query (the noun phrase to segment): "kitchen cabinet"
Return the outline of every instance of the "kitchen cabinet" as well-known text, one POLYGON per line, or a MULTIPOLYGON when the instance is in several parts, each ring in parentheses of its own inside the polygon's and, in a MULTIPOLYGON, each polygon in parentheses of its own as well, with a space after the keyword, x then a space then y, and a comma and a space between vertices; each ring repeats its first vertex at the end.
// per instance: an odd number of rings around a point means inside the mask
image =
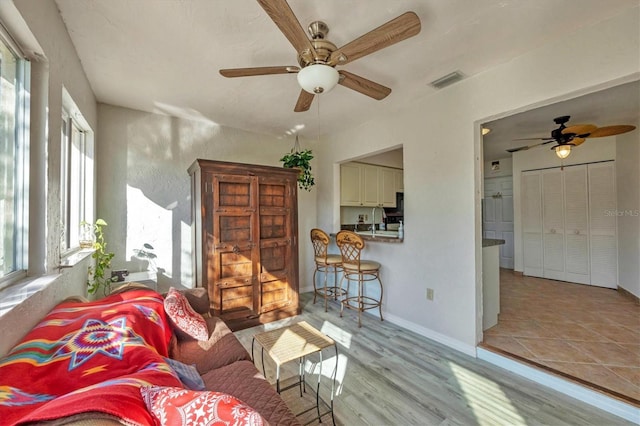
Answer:
POLYGON ((398 169, 391 168, 359 163, 346 163, 341 166, 341 206, 348 206, 379 207, 396 207, 396 182, 398 169))
POLYGON ((298 273, 297 170, 291 169, 203 160, 197 160, 189 169, 192 182, 192 211, 195 285, 207 289, 213 314, 222 318, 235 330, 298 314, 298 273))
POLYGON ((617 287, 617 250, 616 217, 610 213, 616 209, 615 170, 612 162, 590 164, 523 172, 521 181, 522 195, 522 206, 524 274, 553 279, 612 288, 617 287))
POLYGON ((341 175, 340 179, 341 185, 341 206, 361 206, 362 204, 361 190, 362 172, 362 165, 357 163, 347 163, 341 165, 341 175))
POLYGON ((394 170, 394 181, 395 191, 393 192, 404 192, 404 181, 403 174, 404 176, 403 170, 394 170))

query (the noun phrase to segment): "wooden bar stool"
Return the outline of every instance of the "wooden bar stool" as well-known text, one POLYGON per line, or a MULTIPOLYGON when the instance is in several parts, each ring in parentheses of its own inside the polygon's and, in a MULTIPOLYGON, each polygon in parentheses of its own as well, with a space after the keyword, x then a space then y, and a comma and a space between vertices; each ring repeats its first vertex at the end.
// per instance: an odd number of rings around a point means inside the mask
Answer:
POLYGON ((335 301, 336 299, 344 294, 344 290, 338 285, 337 276, 338 272, 342 270, 342 259, 341 255, 335 254, 328 254, 328 248, 330 240, 329 235, 320 229, 313 228, 310 233, 312 243, 314 251, 314 256, 316 267, 313 274, 314 294, 314 298, 313 302, 315 305, 316 300, 316 296, 320 295, 324 298, 325 304, 325 312, 327 312, 327 302, 329 297, 333 297, 335 301), (318 272, 324 273, 324 287, 317 288, 316 276, 318 272), (332 271, 334 275, 333 286, 327 286, 327 275, 332 271))
POLYGON ((361 259, 361 253, 365 246, 364 240, 357 234, 351 231, 341 231, 337 234, 336 241, 341 252, 343 272, 343 279, 347 280, 346 296, 341 302, 341 311, 340 315, 342 318, 344 307, 358 311, 358 326, 361 327, 361 313, 366 310, 375 308, 379 309, 381 322, 383 319, 381 308, 383 292, 383 286, 380 278, 379 271, 381 266, 378 262, 371 260, 365 260, 361 259), (364 283, 373 281, 378 281, 380 288, 380 294, 379 299, 364 295, 364 283), (350 281, 358 281, 358 291, 357 296, 349 296, 350 281))

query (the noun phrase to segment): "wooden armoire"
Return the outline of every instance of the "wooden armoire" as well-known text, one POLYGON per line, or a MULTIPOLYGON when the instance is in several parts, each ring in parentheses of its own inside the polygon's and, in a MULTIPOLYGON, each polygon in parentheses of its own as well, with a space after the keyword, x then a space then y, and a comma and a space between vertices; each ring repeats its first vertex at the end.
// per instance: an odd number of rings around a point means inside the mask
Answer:
POLYGON ((222 317, 234 331, 299 313, 298 293, 299 289, 297 219, 297 170, 266 166, 214 161, 198 159, 190 167, 192 195, 192 236, 194 244, 194 270, 196 286, 207 288, 213 314, 222 317))

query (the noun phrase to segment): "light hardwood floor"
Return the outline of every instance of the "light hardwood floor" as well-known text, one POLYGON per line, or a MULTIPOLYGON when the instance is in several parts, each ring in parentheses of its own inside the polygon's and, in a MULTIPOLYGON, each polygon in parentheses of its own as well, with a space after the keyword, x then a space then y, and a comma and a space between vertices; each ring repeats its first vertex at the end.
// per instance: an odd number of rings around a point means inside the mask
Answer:
MULTIPOLYGON (((300 299, 303 313, 296 317, 234 333, 251 353, 251 338, 257 332, 304 320, 336 340, 339 348, 338 373, 338 394, 335 401, 335 417, 337 424, 348 425, 597 425, 623 425, 631 423, 550 389, 522 378, 481 360, 470 357, 390 323, 366 314, 362 317, 363 325, 359 330, 355 313, 346 311, 343 318, 339 318, 339 304, 331 302, 328 313, 324 312, 322 301, 312 305, 313 295, 305 292, 300 299)), ((327 399, 329 380, 325 377, 331 369, 335 358, 330 350, 325 352, 321 394, 327 399)), ((274 381, 273 365, 265 354, 268 380, 274 381)), ((297 375, 297 365, 292 365, 281 374, 285 378, 297 375)), ((285 393, 285 401, 299 398, 296 390, 290 390, 285 393)), ((315 359, 310 359, 307 364, 308 372, 316 367, 315 359)), ((330 417, 324 416, 322 421, 330 423, 330 417)))

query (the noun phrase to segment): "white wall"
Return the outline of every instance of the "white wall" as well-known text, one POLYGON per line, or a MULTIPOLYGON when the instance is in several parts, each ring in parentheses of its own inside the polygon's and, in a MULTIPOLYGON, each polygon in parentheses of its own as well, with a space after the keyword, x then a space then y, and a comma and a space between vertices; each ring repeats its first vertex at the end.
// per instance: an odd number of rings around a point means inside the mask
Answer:
POLYGON ((339 229, 339 172, 338 163, 402 143, 404 151, 405 216, 408 224, 403 244, 370 244, 366 256, 381 261, 385 293, 383 307, 387 319, 473 354, 478 335, 476 324, 481 318, 481 238, 480 207, 481 171, 479 123, 600 89, 618 80, 638 78, 640 59, 638 13, 626 13, 535 50, 500 66, 444 89, 396 114, 377 117, 359 127, 332 135, 319 146, 321 180, 319 178, 318 225, 326 229, 339 229), (570 73, 558 72, 553 63, 582 63, 585 57, 598 58, 597 65, 573 67, 570 73), (435 290, 435 301, 427 301, 425 295, 427 286, 435 290))
POLYGON ((617 185, 618 229, 618 253, 619 271, 618 276, 619 286, 640 298, 640 120, 635 123, 636 130, 616 137, 616 163, 617 185))
POLYGON ((484 162, 484 177, 487 178, 498 177, 511 176, 513 173, 513 159, 510 157, 496 160, 488 161, 484 162), (492 169, 492 163, 494 163, 497 162, 497 170, 492 169))
MULTIPOLYGON (((160 285, 167 285, 161 280, 189 287, 193 286, 190 187, 190 179, 186 169, 198 158, 254 164, 281 166, 280 158, 292 148, 292 137, 277 138, 220 126, 211 121, 183 119, 100 104, 98 134, 101 142, 98 146, 98 155, 101 160, 98 164, 98 214, 109 224, 105 231, 109 249, 116 254, 112 264, 115 269, 125 268, 133 271, 140 267, 132 250, 141 248, 144 243, 151 243, 157 256, 156 265, 164 270, 159 279, 160 285)), ((313 261, 308 235, 316 222, 316 187, 310 192, 298 189, 299 203, 300 284, 303 289, 311 288, 313 261)), ((315 148, 302 137, 300 141, 304 148, 315 148)))

